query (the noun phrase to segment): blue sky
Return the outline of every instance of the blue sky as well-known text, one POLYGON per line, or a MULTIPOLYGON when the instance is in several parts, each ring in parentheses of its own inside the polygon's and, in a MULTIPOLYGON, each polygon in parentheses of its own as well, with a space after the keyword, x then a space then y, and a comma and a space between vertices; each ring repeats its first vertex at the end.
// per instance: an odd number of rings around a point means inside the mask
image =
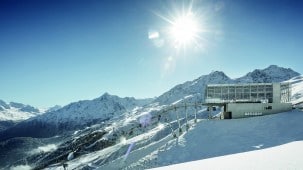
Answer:
POLYGON ((165 31, 169 24, 158 15, 172 17, 181 9, 188 6, 188 1, 165 1, 161 0, 145 1, 116 0, 88 1, 73 0, 63 1, 33 1, 9 0, 0 2, 0 75, 1 79, 0 88, 0 98, 8 102, 15 101, 33 105, 39 107, 48 107, 56 104, 63 105, 80 100, 97 98, 105 92, 123 97, 130 96, 141 98, 158 96, 176 85, 209 73, 214 70, 224 71, 230 77, 237 78, 256 68, 264 68, 273 64, 290 68, 302 74, 303 69, 301 65, 303 45, 303 5, 301 1, 249 0, 208 0, 194 1, 192 10, 198 17, 201 24, 207 31, 200 35, 199 46, 189 46, 184 50, 177 50, 172 44, 165 31), (157 32, 160 36, 156 39, 149 39, 149 32, 157 32))

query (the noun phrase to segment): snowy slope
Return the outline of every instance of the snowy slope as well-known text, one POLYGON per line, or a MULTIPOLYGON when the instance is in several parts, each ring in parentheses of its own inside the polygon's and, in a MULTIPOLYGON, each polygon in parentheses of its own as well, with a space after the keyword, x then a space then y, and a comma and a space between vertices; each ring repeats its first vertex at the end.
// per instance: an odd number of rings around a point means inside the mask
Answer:
POLYGON ((250 169, 258 170, 271 169, 302 169, 303 165, 302 157, 303 153, 303 141, 295 141, 275 147, 264 149, 241 153, 218 157, 196 161, 194 161, 173 165, 156 168, 152 170, 160 170, 183 169, 189 169, 193 170, 208 169, 216 170, 229 169, 237 170, 250 169))
POLYGON ((301 76, 297 76, 285 82, 290 82, 292 86, 292 99, 291 99, 293 104, 296 104, 301 103, 302 105, 303 99, 303 75, 299 75, 301 76))
MULTIPOLYGON (((196 124, 192 124, 188 132, 184 132, 180 137, 174 138, 170 133, 166 133, 169 128, 167 124, 160 125, 145 132, 140 135, 127 139, 122 140, 115 145, 102 150, 79 156, 66 162, 71 169, 75 168, 98 169, 144 169, 164 166, 191 161, 217 157, 221 161, 220 156, 235 154, 246 155, 248 151, 253 151, 265 149, 266 153, 279 152, 270 148, 296 141, 303 141, 303 126, 301 122, 303 118, 303 112, 294 109, 294 111, 259 117, 255 117, 243 119, 225 120, 201 120, 196 124), (128 149, 132 144, 131 152, 127 155, 128 149)), ((301 153, 301 149, 298 154, 282 155, 276 157, 283 167, 289 167, 302 168, 301 164, 291 163, 291 158, 299 154, 299 160, 301 153), (283 158, 287 158, 288 161, 283 161, 283 158)), ((46 169, 59 169, 63 166, 59 164, 53 164, 46 169)), ((286 151, 278 149, 282 153, 294 153, 293 149, 289 151, 286 147, 286 151)), ((268 161, 273 160, 266 157, 262 157, 268 161)), ((242 164, 247 166, 251 164, 242 164)), ((236 156, 233 160, 240 156, 236 156)), ((261 158, 255 158, 258 160, 261 158)), ((256 168, 260 168, 258 165, 256 168)))
POLYGON ((38 115, 41 114, 40 110, 29 105, 25 105, 20 103, 13 102, 7 103, 2 100, 0 100, 0 121, 20 121, 25 120, 38 115))
POLYGON ((303 112, 298 111, 288 112, 266 116, 243 119, 221 120, 201 121, 187 133, 179 138, 177 142, 176 138, 144 157, 126 166, 141 169, 161 166, 197 160, 244 152, 271 147, 295 141, 303 140, 303 126, 301 122, 303 118, 303 112), (142 165, 144 161, 144 166, 142 165))

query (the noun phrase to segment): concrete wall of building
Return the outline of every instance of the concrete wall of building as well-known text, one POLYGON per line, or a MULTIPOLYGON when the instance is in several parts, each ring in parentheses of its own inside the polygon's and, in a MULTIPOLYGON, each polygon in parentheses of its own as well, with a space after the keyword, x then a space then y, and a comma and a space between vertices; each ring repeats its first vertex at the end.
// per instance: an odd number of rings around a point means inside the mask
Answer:
POLYGON ((280 103, 281 101, 281 88, 280 83, 273 83, 273 103, 280 103))
POLYGON ((291 103, 228 103, 226 106, 226 112, 231 112, 231 118, 242 118, 254 116, 259 116, 264 115, 271 114, 288 111, 292 109, 292 107, 291 103))

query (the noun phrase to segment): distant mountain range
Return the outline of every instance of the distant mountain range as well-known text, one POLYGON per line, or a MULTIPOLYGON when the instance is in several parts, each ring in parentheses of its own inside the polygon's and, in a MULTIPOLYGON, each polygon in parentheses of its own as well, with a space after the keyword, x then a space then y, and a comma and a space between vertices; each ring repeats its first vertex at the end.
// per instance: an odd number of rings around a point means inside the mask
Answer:
POLYGON ((151 102, 153 99, 137 99, 130 97, 121 98, 117 96, 106 93, 100 97, 92 100, 86 100, 72 103, 65 106, 57 110, 47 112, 43 114, 26 120, 7 130, 2 133, 0 139, 7 139, 13 137, 49 137, 55 135, 59 133, 63 133, 68 130, 78 129, 87 126, 109 120, 109 119, 122 114, 122 113, 129 112, 136 107, 140 107, 151 102))
MULTIPOLYGON (((17 112, 24 112, 33 114, 41 112, 36 108, 32 106, 14 102, 7 103, 2 100, 0 100, 0 112, 4 112, 5 111, 10 112, 8 111, 13 110, 17 112)), ((23 117, 14 117, 14 115, 13 114, 9 114, 5 115, 7 116, 6 118, 4 114, 1 114, 0 120, 6 120, 4 119, 11 120, 22 120, 23 117)), ((25 115, 21 115, 19 116, 24 116, 24 118, 26 117, 25 115)))
POLYGON ((2 100, 0 100, 0 131, 1 131, 13 126, 15 124, 22 121, 38 115, 41 114, 40 110, 32 106, 14 102, 7 103, 2 100))
POLYGON ((168 105, 180 101, 189 101, 193 102, 202 101, 204 96, 204 90, 207 84, 214 83, 243 83, 276 82, 280 82, 288 80, 300 74, 288 68, 279 67, 275 65, 272 65, 264 69, 257 69, 248 73, 244 76, 236 79, 231 79, 221 71, 214 71, 207 75, 204 75, 192 81, 188 81, 182 84, 179 84, 155 99, 143 99, 139 100, 134 98, 129 97, 121 98, 117 96, 106 93, 100 97, 92 100, 87 100, 75 102, 60 108, 53 110, 51 110, 39 116, 39 110, 31 106, 18 103, 13 103, 7 104, 0 100, 0 117, 10 109, 18 110, 20 112, 11 112, 11 121, 22 115, 26 115, 29 119, 20 123, 15 126, 0 133, 0 140, 2 140, 14 137, 48 137, 68 131, 85 127, 96 123, 105 122, 110 119, 119 116, 123 116, 125 113, 130 112, 135 108, 139 108, 150 107, 149 104, 164 105, 168 105))
POLYGON ((19 122, 30 118, 39 115, 43 114, 43 113, 57 110, 61 108, 61 106, 57 105, 53 107, 51 107, 47 109, 39 109, 30 105, 22 104, 23 103, 12 102, 6 103, 5 101, 1 100, 0 101, 0 122, 3 121, 8 121, 19 122))

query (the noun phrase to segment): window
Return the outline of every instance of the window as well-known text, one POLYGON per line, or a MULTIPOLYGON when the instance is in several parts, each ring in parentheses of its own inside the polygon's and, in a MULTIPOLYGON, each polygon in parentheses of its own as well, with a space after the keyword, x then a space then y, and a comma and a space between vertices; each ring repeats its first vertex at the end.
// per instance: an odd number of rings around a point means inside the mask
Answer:
POLYGON ((258 88, 258 92, 264 92, 265 88, 265 86, 261 85, 259 85, 258 88))
POLYGON ((251 92, 257 92, 257 86, 251 86, 251 92))
POLYGON ((268 106, 264 108, 266 109, 264 110, 272 110, 272 106, 268 106))

